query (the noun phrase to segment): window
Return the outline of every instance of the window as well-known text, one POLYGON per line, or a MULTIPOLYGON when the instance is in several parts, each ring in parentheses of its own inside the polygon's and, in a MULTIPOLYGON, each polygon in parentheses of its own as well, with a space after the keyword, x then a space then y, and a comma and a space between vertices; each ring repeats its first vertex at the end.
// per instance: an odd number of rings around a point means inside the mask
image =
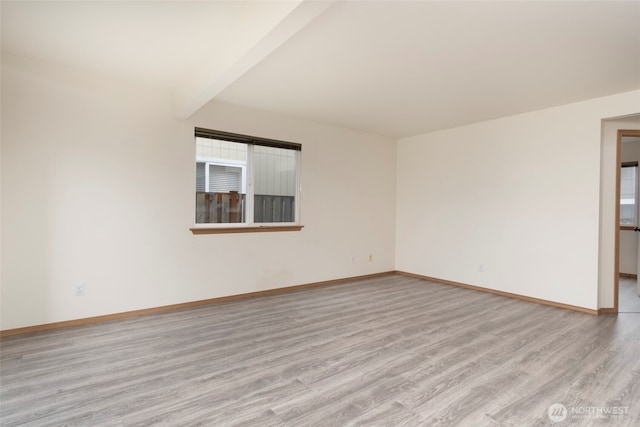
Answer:
POLYGON ((196 146, 195 219, 196 226, 208 225, 209 227, 250 226, 263 227, 269 225, 298 224, 299 212, 299 172, 301 145, 293 143, 196 128, 195 133, 196 146))
POLYGON ((622 163, 621 174, 620 197, 620 225, 627 226, 637 226, 638 186, 638 162, 622 163))

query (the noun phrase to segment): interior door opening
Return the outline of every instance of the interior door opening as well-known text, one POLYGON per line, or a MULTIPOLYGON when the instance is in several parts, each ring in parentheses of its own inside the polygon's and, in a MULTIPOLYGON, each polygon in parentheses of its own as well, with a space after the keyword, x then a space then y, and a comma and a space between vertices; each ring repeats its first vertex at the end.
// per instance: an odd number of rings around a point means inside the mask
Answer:
POLYGON ((640 130, 619 130, 617 145, 618 168, 617 175, 617 221, 618 219, 616 246, 617 254, 614 303, 616 313, 640 313, 640 284, 637 279, 640 274, 640 180, 638 164, 640 160, 640 130))

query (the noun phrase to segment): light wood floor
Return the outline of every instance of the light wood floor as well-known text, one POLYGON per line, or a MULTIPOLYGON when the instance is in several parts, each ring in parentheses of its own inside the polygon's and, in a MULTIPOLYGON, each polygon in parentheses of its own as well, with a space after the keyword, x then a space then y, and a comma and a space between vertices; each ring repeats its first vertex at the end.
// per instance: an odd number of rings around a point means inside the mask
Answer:
POLYGON ((637 291, 637 280, 630 278, 620 277, 619 282, 619 312, 640 313, 640 297, 637 291))
POLYGON ((318 426, 332 425, 397 426, 549 426, 548 408, 555 403, 563 403, 568 411, 592 411, 596 408, 628 407, 625 417, 598 419, 580 418, 573 412, 562 425, 640 425, 640 314, 594 316, 401 276, 391 276, 288 293, 1 339, 1 422, 2 426, 119 425, 189 426, 193 425, 318 426))

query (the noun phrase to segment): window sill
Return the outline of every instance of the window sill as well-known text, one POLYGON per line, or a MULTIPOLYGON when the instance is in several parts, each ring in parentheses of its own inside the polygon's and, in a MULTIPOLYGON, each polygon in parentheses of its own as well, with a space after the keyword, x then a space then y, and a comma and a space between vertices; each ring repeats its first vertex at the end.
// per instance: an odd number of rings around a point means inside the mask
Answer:
POLYGON ((635 230, 635 226, 631 226, 621 225, 620 228, 620 230, 626 230, 633 231, 635 230))
POLYGON ((193 235, 208 234, 219 234, 242 233, 271 232, 300 231, 304 226, 301 225, 285 225, 281 226, 256 226, 234 227, 199 227, 189 228, 193 235))

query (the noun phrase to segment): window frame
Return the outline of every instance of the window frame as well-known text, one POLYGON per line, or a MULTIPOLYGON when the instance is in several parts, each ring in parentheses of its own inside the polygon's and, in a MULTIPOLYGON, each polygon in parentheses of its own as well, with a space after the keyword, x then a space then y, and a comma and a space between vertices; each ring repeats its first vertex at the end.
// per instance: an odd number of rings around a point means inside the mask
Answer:
POLYGON ((301 178, 301 158, 302 144, 240 134, 195 127, 194 138, 206 138, 247 144, 247 161, 237 163, 233 160, 208 158, 194 155, 195 163, 205 163, 205 171, 209 164, 214 164, 238 167, 242 165, 244 173, 242 185, 247 203, 246 222, 240 223, 195 223, 195 192, 193 192, 192 204, 194 224, 189 230, 194 234, 210 234, 285 231, 300 231, 303 227, 300 222, 301 178), (291 150, 295 152, 295 185, 294 208, 294 222, 280 222, 254 223, 254 208, 255 197, 253 151, 254 146, 264 146, 291 150))
POLYGON ((635 199, 634 201, 635 213, 634 217, 635 221, 634 224, 622 223, 622 202, 621 204, 622 198, 620 194, 619 207, 618 223, 622 229, 633 229, 638 226, 639 220, 640 220, 639 216, 640 186, 639 188, 640 180, 640 171, 639 162, 635 161, 629 162, 622 162, 620 165, 620 169, 632 167, 636 169, 635 178, 635 191, 634 195, 635 199))

